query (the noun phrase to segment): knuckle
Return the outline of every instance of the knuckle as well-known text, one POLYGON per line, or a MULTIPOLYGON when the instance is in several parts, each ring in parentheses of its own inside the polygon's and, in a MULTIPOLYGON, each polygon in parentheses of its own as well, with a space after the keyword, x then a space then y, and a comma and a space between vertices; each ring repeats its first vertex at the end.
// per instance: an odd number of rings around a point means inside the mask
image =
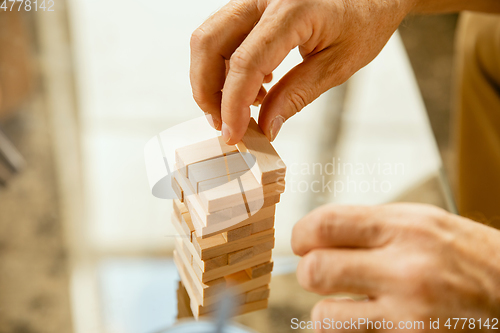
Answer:
POLYGON ((442 209, 438 207, 434 206, 427 206, 427 211, 429 216, 433 221, 435 223, 439 225, 443 225, 448 219, 449 213, 442 209))
POLYGON ((208 111, 211 105, 210 104, 205 98, 200 95, 193 94, 193 97, 198 106, 204 111, 208 111))
POLYGON ((323 209, 318 212, 316 222, 316 226, 315 230, 317 239, 319 240, 323 239, 327 239, 331 237, 334 237, 336 229, 334 221, 338 215, 333 211, 328 209, 323 209))
POLYGON ((295 21, 292 19, 295 19, 297 15, 298 16, 303 16, 307 10, 308 11, 311 7, 311 5, 314 5, 313 1, 303 2, 305 1, 287 0, 276 0, 276 4, 281 8, 284 9, 284 13, 286 13, 286 16, 290 18, 290 21, 295 21))
POLYGON ((335 54, 332 54, 323 65, 320 69, 318 73, 319 81, 323 81, 328 82, 328 86, 334 86, 339 85, 345 82, 350 77, 348 68, 352 68, 351 67, 348 62, 349 60, 344 61, 340 61, 335 54))
POLYGON ((232 72, 244 72, 250 70, 252 66, 252 58, 250 53, 242 46, 241 46, 230 56, 229 66, 232 72))
POLYGON ((202 49, 206 47, 206 46, 210 44, 209 40, 211 39, 210 35, 201 27, 198 27, 192 34, 190 40, 190 45, 191 49, 196 50, 202 49))
POLYGON ((205 112, 220 112, 220 104, 214 96, 212 96, 206 92, 205 91, 197 90, 193 89, 193 93, 192 94, 193 98, 198 106, 205 112))
POLYGON ((308 290, 314 290, 318 288, 319 282, 318 276, 320 276, 321 272, 321 268, 320 257, 317 251, 312 251, 305 255, 301 260, 297 269, 297 278, 302 287, 308 290))
POLYGON ((416 295, 420 295, 429 291, 428 279, 426 277, 427 272, 434 272, 440 269, 436 263, 431 257, 427 256, 416 255, 406 259, 404 263, 400 264, 399 271, 398 269, 397 279, 400 281, 406 281, 411 287, 409 291, 416 295))
POLYGON ((352 67, 347 66, 343 65, 345 66, 340 66, 338 69, 337 77, 338 77, 336 84, 339 85, 346 82, 353 74, 352 67))
POLYGON ((392 223, 405 231, 410 232, 421 237, 429 237, 434 236, 445 230, 449 229, 449 213, 442 209, 435 206, 422 204, 392 204, 386 206, 388 212, 392 213, 392 223))
POLYGON ((305 89, 296 87, 296 88, 291 91, 287 93, 286 98, 289 102, 295 114, 299 112, 308 104, 311 99, 310 100, 311 93, 305 89))
MULTIPOLYGON (((208 107, 208 102, 206 97, 205 94, 198 90, 193 88, 192 93, 193 98, 199 107, 203 110, 207 107, 208 107)), ((193 81, 192 78, 191 81, 193 81)))

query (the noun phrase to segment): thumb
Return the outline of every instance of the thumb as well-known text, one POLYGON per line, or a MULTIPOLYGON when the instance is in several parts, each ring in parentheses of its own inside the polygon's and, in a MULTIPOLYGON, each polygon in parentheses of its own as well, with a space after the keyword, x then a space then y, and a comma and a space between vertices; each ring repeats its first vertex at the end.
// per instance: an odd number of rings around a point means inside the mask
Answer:
POLYGON ((326 50, 307 58, 301 63, 292 69, 275 84, 267 94, 262 104, 259 116, 259 125, 270 141, 274 140, 285 121, 303 109, 304 107, 312 102, 324 92, 333 87, 341 84, 349 77, 343 74, 343 67, 333 54, 326 50))

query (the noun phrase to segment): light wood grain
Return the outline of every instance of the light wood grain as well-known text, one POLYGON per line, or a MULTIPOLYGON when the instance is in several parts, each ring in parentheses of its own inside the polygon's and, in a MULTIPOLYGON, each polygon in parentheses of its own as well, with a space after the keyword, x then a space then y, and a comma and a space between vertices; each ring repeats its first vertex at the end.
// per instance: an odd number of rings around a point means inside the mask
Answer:
POLYGON ((273 228, 274 227, 275 217, 273 216, 256 222, 252 224, 251 223, 252 229, 252 234, 256 233, 273 228))
POLYGON ((200 192, 199 183, 212 179, 221 177, 225 177, 228 182, 230 179, 229 175, 250 170, 247 165, 241 154, 237 153, 212 159, 191 165, 188 172, 188 178, 197 194, 200 192))
POLYGON ((263 253, 270 251, 274 248, 275 244, 275 240, 274 239, 267 242, 255 245, 252 249, 253 253, 254 256, 263 253))
POLYGON ((220 136, 204 141, 180 148, 176 150, 176 163, 180 172, 184 174, 187 178, 190 165, 233 153, 238 152, 238 149, 233 145, 227 145, 220 136))
POLYGON ((247 268, 253 267, 270 261, 272 256, 272 250, 264 253, 236 263, 220 267, 204 272, 200 269, 198 265, 194 265, 192 266, 198 279, 205 283, 246 269, 247 268))
POLYGON ((271 273, 253 279, 248 276, 247 272, 243 270, 233 274, 228 275, 221 279, 204 283, 198 280, 191 266, 186 266, 183 262, 183 255, 174 251, 174 261, 177 267, 182 280, 186 287, 186 280, 190 283, 191 292, 187 290, 191 299, 195 298, 200 305, 213 304, 219 300, 219 295, 224 291, 233 294, 240 294, 252 290, 270 283, 271 279, 271 273))
POLYGON ((268 195, 278 195, 284 192, 285 186, 284 181, 277 182, 268 184, 263 186, 258 183, 253 175, 247 172, 233 181, 221 185, 206 191, 200 191, 199 195, 201 204, 204 207, 205 211, 209 213, 228 208, 241 203, 245 200, 249 202, 261 200, 268 195))
MULTIPOLYGON (((227 258, 228 256, 228 265, 232 265, 249 259, 253 257, 254 255, 254 249, 253 247, 249 247, 244 249, 229 253, 228 252, 227 258)), ((263 253, 265 251, 263 251, 259 253, 263 253)))
POLYGON ((209 238, 203 239, 199 237, 193 237, 193 243, 201 259, 204 260, 224 254, 240 250, 248 247, 257 245, 274 239, 274 228, 272 229, 257 233, 236 242, 226 242, 223 236, 219 234, 209 238))
POLYGON ((252 225, 248 225, 232 230, 223 233, 223 235, 227 242, 237 241, 238 240, 247 237, 251 235, 253 230, 253 225, 251 224, 252 225))
MULTIPOLYGON (((227 208, 211 213, 207 213, 207 210, 202 206, 199 195, 193 194, 193 190, 191 185, 188 180, 179 173, 175 171, 174 177, 179 183, 184 192, 185 202, 189 207, 195 228, 197 229, 199 234, 203 235, 208 232, 212 233, 219 232, 247 219, 249 215, 248 210, 249 207, 254 207, 252 211, 256 212, 256 202, 246 203, 240 192, 239 198, 242 200, 232 202, 233 206, 227 205, 227 208), (193 210, 197 212, 197 216, 193 216, 193 210), (207 229, 204 227, 210 227, 207 229)), ((279 194, 273 193, 266 193, 263 199, 259 202, 261 206, 261 210, 266 207, 279 202, 279 194)))
POLYGON ((247 303, 261 300, 268 299, 270 294, 270 290, 269 285, 266 285, 250 291, 246 293, 246 301, 247 303))
POLYGON ((286 167, 274 148, 260 128, 256 121, 252 117, 247 130, 241 141, 236 145, 238 149, 242 154, 250 169, 259 183, 263 185, 273 183, 284 179, 286 171, 286 167))
POLYGON ((255 266, 251 268, 246 269, 246 271, 249 277, 253 279, 271 273, 273 268, 273 261, 270 261, 270 262, 255 266))
POLYGON ((246 211, 246 207, 243 201, 240 205, 231 207, 208 214, 205 208, 202 206, 198 195, 194 193, 192 186, 186 177, 182 176, 177 170, 174 174, 174 178, 177 180, 184 192, 185 201, 188 206, 190 211, 193 212, 193 210, 197 212, 197 216, 192 216, 192 219, 195 219, 194 225, 198 229, 221 222, 225 222, 230 220, 235 217, 233 221, 244 219, 248 214, 246 211))
POLYGON ((191 219, 190 214, 186 212, 187 213, 182 214, 180 222, 181 222, 181 226, 184 231, 185 235, 187 235, 190 242, 192 241, 193 234, 195 229, 191 219))
POLYGON ((174 198, 173 203, 174 210, 176 210, 181 214, 188 212, 187 206, 179 200, 174 198))
POLYGON ((226 289, 226 279, 222 278, 205 283, 202 283, 198 278, 194 272, 186 257, 180 252, 174 251, 174 261, 184 284, 186 288, 191 299, 195 298, 201 305, 204 298, 207 297, 219 294, 226 289), (188 288, 188 284, 192 288, 191 293, 188 288), (186 273, 184 277, 182 275, 183 272, 186 273), (185 282, 189 280, 189 283, 185 282))
POLYGON ((275 205, 263 208, 254 215, 240 222, 234 223, 234 221, 230 221, 217 224, 213 226, 207 227, 202 227, 198 228, 194 221, 193 214, 192 218, 196 229, 196 236, 204 239, 220 233, 235 229, 243 226, 255 223, 259 221, 273 217, 274 219, 275 211, 275 205))
POLYGON ((183 191, 180 186, 178 182, 172 176, 171 180, 171 184, 174 191, 174 192, 177 196, 180 201, 180 202, 184 202, 184 195, 183 191))

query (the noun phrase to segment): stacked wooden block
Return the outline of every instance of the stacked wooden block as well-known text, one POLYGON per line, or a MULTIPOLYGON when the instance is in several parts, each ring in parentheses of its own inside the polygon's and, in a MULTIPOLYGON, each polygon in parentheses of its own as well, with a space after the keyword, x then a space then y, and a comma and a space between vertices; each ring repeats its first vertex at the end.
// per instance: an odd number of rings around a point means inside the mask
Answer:
POLYGON ((285 166, 272 146, 260 129, 256 122, 252 119, 245 135, 241 142, 233 146, 225 144, 220 137, 181 148, 176 151, 176 170, 171 183, 179 199, 174 201, 174 212, 172 216, 172 222, 181 237, 176 238, 176 249, 174 253, 174 259, 189 299, 182 302, 190 305, 191 311, 196 318, 213 313, 219 305, 221 293, 225 291, 233 295, 234 315, 266 308, 269 295, 269 285, 273 266, 272 253, 274 246, 274 225, 275 205, 280 201, 280 195, 284 190, 285 166))

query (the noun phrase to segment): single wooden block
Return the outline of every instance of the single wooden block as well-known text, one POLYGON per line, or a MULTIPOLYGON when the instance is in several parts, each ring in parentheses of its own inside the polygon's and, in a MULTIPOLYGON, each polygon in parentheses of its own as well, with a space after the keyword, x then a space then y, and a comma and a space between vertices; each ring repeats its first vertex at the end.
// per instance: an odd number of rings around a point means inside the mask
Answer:
POLYGON ((264 231, 270 229, 274 227, 275 217, 276 216, 271 216, 273 217, 266 218, 262 220, 256 222, 250 225, 252 228, 252 234, 264 231))
POLYGON ((199 280, 204 283, 221 278, 228 275, 238 272, 247 268, 256 266, 270 261, 272 256, 272 251, 268 251, 268 252, 257 255, 245 260, 232 264, 213 269, 209 271, 204 272, 196 265, 192 266, 195 273, 199 280))
POLYGON ((274 248, 275 244, 275 240, 273 238, 273 240, 253 246, 252 251, 253 249, 253 255, 258 255, 262 253, 270 251, 274 248))
POLYGON ((254 234, 239 241, 235 242, 226 242, 225 238, 221 234, 205 239, 198 237, 193 238, 193 243, 201 259, 204 260, 228 253, 244 249, 248 247, 257 245, 274 239, 274 229, 270 229, 259 233, 254 234))
POLYGON ((246 293, 246 303, 248 303, 266 299, 268 299, 270 294, 270 289, 268 285, 266 285, 250 291, 246 293))
POLYGON ((184 196, 183 191, 180 186, 179 183, 174 179, 176 178, 171 177, 171 185, 174 191, 174 192, 177 196, 180 201, 180 202, 184 202, 184 196))
POLYGON ((284 179, 287 168, 255 120, 251 118, 247 131, 241 141, 236 145, 238 149, 242 154, 250 169, 259 183, 263 185, 277 182, 284 179))
POLYGON ((252 234, 253 226, 252 224, 222 233, 227 242, 237 241, 238 240, 249 236, 252 234))
MULTIPOLYGON (((228 259, 228 264, 230 265, 235 264, 239 262, 247 260, 253 257, 254 255, 254 247, 250 247, 245 249, 244 249, 230 253, 227 255, 228 259)), ((263 251, 258 254, 265 252, 263 251)))
POLYGON ((221 136, 204 141, 180 148, 176 150, 176 164, 181 172, 187 177, 188 175, 188 169, 191 164, 197 163, 229 154, 239 152, 235 145, 227 145, 223 140, 221 136))
POLYGON ((231 155, 219 157, 191 165, 188 172, 188 178, 192 185, 195 193, 199 193, 202 190, 199 186, 200 183, 214 178, 225 177, 226 182, 232 180, 229 175, 250 170, 247 165, 241 154, 231 154, 231 155))
POLYGON ((246 271, 249 277, 253 279, 253 278, 257 278, 266 274, 268 274, 272 272, 273 266, 273 261, 269 262, 254 266, 254 267, 246 269, 246 271))
POLYGON ((223 254, 223 255, 209 259, 204 261, 204 264, 203 271, 206 272, 228 265, 228 256, 227 254, 223 254))

